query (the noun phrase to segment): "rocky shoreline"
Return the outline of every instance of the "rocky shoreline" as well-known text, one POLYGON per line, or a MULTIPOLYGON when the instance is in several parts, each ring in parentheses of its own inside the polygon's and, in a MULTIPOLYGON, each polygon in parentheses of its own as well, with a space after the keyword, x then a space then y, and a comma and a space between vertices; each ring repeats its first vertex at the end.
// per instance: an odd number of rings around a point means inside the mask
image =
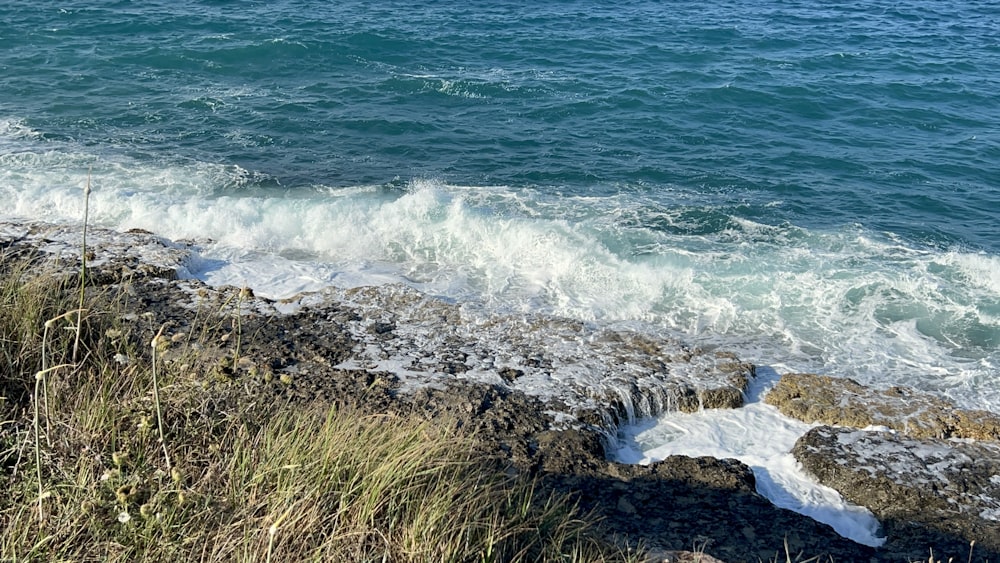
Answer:
MULTIPOLYGON (((479 448, 506 459, 508 470, 537 476, 544 488, 573 493, 583 507, 602 516, 608 536, 649 548, 660 560, 681 560, 685 551, 698 551, 729 562, 784 560, 784 552, 839 561, 908 561, 956 558, 975 561, 1000 559, 1000 416, 982 411, 959 411, 943 401, 905 389, 871 390, 844 379, 797 374, 784 376, 766 400, 789 416, 823 424, 801 438, 792 452, 808 471, 855 503, 870 508, 882 524, 887 543, 876 550, 840 537, 830 527, 772 504, 756 492, 753 471, 737 460, 676 456, 644 467, 609 462, 604 449, 620 423, 666 411, 740 407, 755 369, 728 352, 697 350, 675 341, 553 317, 489 315, 468 305, 449 303, 400 286, 328 290, 279 301, 256 297, 249 288, 211 287, 189 278, 186 267, 196 248, 190 243, 169 241, 146 232, 96 231, 89 253, 91 288, 122 287, 129 297, 129 314, 144 318, 150 331, 165 325, 169 336, 188 333, 199 316, 213 315, 230 328, 201 355, 204 365, 186 367, 234 384, 255 399, 289 405, 321 402, 350 405, 365 412, 414 412, 433 420, 449 420, 475 434, 479 448), (234 340, 240 341, 239 362, 226 361, 234 340)), ((57 272, 74 275, 80 270, 79 227, 29 223, 0 223, 0 252, 35 254, 57 272)), ((166 361, 183 362, 186 358, 167 352, 166 361)))

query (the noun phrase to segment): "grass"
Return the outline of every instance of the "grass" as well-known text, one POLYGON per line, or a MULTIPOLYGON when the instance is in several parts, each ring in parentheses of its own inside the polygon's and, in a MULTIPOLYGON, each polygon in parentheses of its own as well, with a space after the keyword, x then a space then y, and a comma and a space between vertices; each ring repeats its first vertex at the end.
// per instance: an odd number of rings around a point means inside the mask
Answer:
POLYGON ((41 270, 35 257, 0 253, 0 561, 100 560, 105 561, 397 561, 409 562, 568 561, 637 561, 642 558, 598 539, 594 522, 565 498, 540 493, 531 481, 507 475, 493 462, 471 454, 471 437, 456 432, 451 425, 398 416, 365 414, 321 405, 277 406, 257 399, 237 381, 226 381, 186 366, 211 364, 196 359, 203 347, 197 338, 167 338, 148 316, 132 313, 124 286, 77 287, 71 277, 41 270), (157 362, 163 347, 195 357, 194 361, 157 362))
MULTIPOLYGON (((949 557, 945 562, 935 556, 933 549, 930 549, 930 554, 928 558, 926 563, 957 563, 954 557, 949 557)), ((970 542, 969 547, 967 562, 972 563, 975 545, 975 541, 974 540, 970 542)), ((923 562, 917 561, 911 563, 921 563, 923 562)))

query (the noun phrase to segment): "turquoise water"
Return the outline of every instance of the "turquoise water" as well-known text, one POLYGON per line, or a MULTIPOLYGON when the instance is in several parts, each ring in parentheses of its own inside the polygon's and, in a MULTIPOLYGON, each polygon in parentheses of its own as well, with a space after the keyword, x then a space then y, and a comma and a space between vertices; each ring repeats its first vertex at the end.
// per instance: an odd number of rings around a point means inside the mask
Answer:
MULTIPOLYGON (((670 336, 701 346, 720 346, 758 364, 763 381, 789 370, 847 376, 875 386, 908 385, 950 397, 964 407, 1000 408, 1000 5, 980 1, 824 2, 813 0, 670 2, 565 0, 534 2, 333 2, 109 1, 0 2, 0 219, 81 220, 83 186, 92 183, 91 221, 108 228, 146 228, 171 238, 196 240, 201 254, 188 265, 189 274, 216 284, 252 285, 259 295, 284 296, 329 285, 401 283, 486 311, 548 313, 670 336)), ((854 515, 832 492, 815 493, 787 453, 725 429, 763 426, 770 445, 793 443, 800 428, 757 403, 739 413, 699 413, 707 420, 662 420, 638 435, 632 457, 652 457, 701 443, 711 455, 733 455, 751 464, 773 501, 806 513, 854 515)), ((871 520, 837 527, 860 541, 878 543, 871 520)))
POLYGON ((291 190, 376 184, 392 190, 417 177, 453 184, 531 187, 548 194, 589 196, 630 195, 661 207, 691 206, 683 227, 648 222, 647 227, 709 235, 731 227, 730 215, 776 225, 837 229, 848 224, 895 233, 919 245, 1000 251, 997 229, 1000 110, 1000 7, 984 2, 830 3, 820 2, 625 2, 607 6, 597 2, 380 3, 324 2, 75 2, 2 5, 0 103, 5 118, 23 120, 46 141, 70 141, 108 158, 127 156, 148 164, 193 161, 239 165, 252 177, 210 188, 213 192, 261 187, 291 190))
POLYGON ((1000 96, 1000 6, 986 2, 819 2, 814 0, 693 2, 381 2, 95 2, 0 3, 0 187, 5 217, 79 220, 79 190, 92 168, 95 222, 109 227, 145 227, 171 237, 204 239, 205 262, 193 274, 218 282, 249 280, 280 294, 323 285, 401 281, 436 294, 503 310, 540 311, 679 334, 698 344, 726 346, 763 365, 848 375, 870 383, 907 383, 951 395, 964 404, 1000 407, 1000 96))

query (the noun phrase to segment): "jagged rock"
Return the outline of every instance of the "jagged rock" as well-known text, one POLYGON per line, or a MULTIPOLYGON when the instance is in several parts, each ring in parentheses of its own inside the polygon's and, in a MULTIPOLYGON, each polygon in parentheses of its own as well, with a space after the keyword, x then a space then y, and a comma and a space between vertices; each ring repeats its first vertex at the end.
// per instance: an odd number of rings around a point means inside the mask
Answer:
POLYGON ((573 422, 602 427, 612 432, 618 424, 672 410, 695 411, 701 408, 734 408, 742 405, 745 391, 754 374, 754 367, 729 353, 692 348, 669 338, 598 326, 571 319, 535 314, 500 315, 479 309, 473 304, 456 304, 398 285, 341 290, 333 288, 299 299, 308 308, 322 309, 334 304, 354 309, 359 319, 346 326, 359 345, 354 358, 357 367, 392 365, 404 389, 459 380, 504 386, 537 398, 567 416, 556 420, 557 427, 571 426, 573 422), (382 337, 380 327, 392 326, 391 338, 382 337))
POLYGON ((667 551, 680 550, 720 559, 730 563, 784 560, 784 548, 786 540, 792 558, 801 553, 825 562, 827 555, 837 561, 869 561, 876 550, 840 537, 832 528, 796 513, 776 507, 755 491, 755 479, 751 468, 736 460, 705 457, 672 456, 647 466, 629 465, 606 462, 602 469, 578 464, 567 472, 544 474, 542 482, 557 489, 576 495, 582 507, 599 515, 610 529, 631 538, 640 538, 661 560, 684 561, 675 554, 669 560, 667 551))
MULTIPOLYGON (((191 245, 174 242, 141 230, 122 233, 105 229, 92 228, 87 254, 88 267, 94 276, 92 283, 101 285, 129 280, 143 280, 152 278, 175 279, 182 273, 186 273, 185 265, 192 255, 191 245)), ((66 274, 74 277, 79 275, 83 239, 81 227, 73 225, 57 225, 39 222, 10 223, 0 221, 0 248, 18 249, 39 255, 54 274, 66 274)))
POLYGON ((811 430, 796 442, 792 455, 823 484, 834 488, 850 501, 868 507, 881 522, 888 539, 884 549, 908 560, 925 559, 932 548, 936 559, 947 561, 949 557, 964 561, 968 557, 970 542, 975 541, 975 560, 988 559, 994 561, 1000 559, 1000 443, 906 437, 896 433, 821 426, 811 430))
POLYGON ((962 410, 944 399, 903 387, 893 387, 883 390, 872 389, 849 379, 811 374, 785 374, 765 398, 765 402, 778 408, 784 415, 807 422, 856 427, 883 426, 915 437, 930 438, 968 438, 980 440, 1000 440, 1000 415, 991 412, 976 410, 962 410))
POLYGON ((695 457, 672 455, 663 460, 647 465, 630 465, 614 463, 608 465, 607 473, 611 476, 627 481, 642 480, 667 479, 693 487, 704 486, 716 489, 731 490, 752 493, 756 491, 756 479, 751 469, 743 463, 734 459, 719 459, 707 456, 695 457))
POLYGON ((869 508, 881 522, 888 541, 880 553, 909 561, 926 559, 933 548, 935 560, 969 560, 970 542, 975 541, 974 560, 1000 559, 1000 444, 988 441, 1000 439, 1000 417, 992 412, 960 409, 948 401, 907 388, 872 389, 849 379, 809 374, 786 374, 764 399, 786 415, 808 422, 854 427, 837 429, 826 426, 813 429, 799 440, 792 452, 798 461, 823 484, 838 490, 849 501, 869 508), (884 427, 892 431, 864 431, 857 428, 884 427))

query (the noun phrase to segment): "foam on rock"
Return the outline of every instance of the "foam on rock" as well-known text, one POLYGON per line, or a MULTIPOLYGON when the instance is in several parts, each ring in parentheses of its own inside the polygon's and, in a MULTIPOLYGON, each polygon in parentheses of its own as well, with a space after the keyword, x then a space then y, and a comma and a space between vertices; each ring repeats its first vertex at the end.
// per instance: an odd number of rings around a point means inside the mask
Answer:
POLYGON ((941 560, 966 560, 970 544, 974 541, 977 558, 997 559, 1000 555, 1000 443, 907 437, 893 432, 822 426, 812 429, 796 443, 793 453, 797 460, 822 483, 838 490, 845 498, 869 508, 879 519, 887 536, 886 548, 907 555, 908 560, 922 560, 930 547, 941 560))
MULTIPOLYGON (((521 314, 504 315, 486 311, 471 304, 455 304, 398 284, 346 289, 332 287, 278 302, 253 296, 253 292, 225 286, 209 292, 195 280, 181 280, 174 283, 189 296, 175 304, 192 310, 239 306, 239 314, 309 319, 314 332, 296 330, 297 345, 311 348, 310 359, 266 358, 260 360, 287 372, 305 369, 315 358, 325 358, 325 367, 391 374, 399 380, 403 393, 459 381, 499 386, 543 400, 559 428, 584 423, 613 436, 621 423, 674 410, 690 412, 703 408, 735 408, 742 405, 746 388, 754 374, 752 365, 738 360, 733 354, 691 348, 672 339, 545 315, 521 314), (331 339, 330 331, 339 331, 343 334, 331 339)), ((167 281, 190 277, 189 265, 200 260, 195 243, 174 242, 141 230, 122 232, 93 228, 89 232, 88 260, 95 283, 111 283, 131 278, 167 281)), ((79 270, 82 226, 38 223, 4 223, 0 225, 0 248, 17 244, 37 251, 50 265, 72 275, 79 270)))

